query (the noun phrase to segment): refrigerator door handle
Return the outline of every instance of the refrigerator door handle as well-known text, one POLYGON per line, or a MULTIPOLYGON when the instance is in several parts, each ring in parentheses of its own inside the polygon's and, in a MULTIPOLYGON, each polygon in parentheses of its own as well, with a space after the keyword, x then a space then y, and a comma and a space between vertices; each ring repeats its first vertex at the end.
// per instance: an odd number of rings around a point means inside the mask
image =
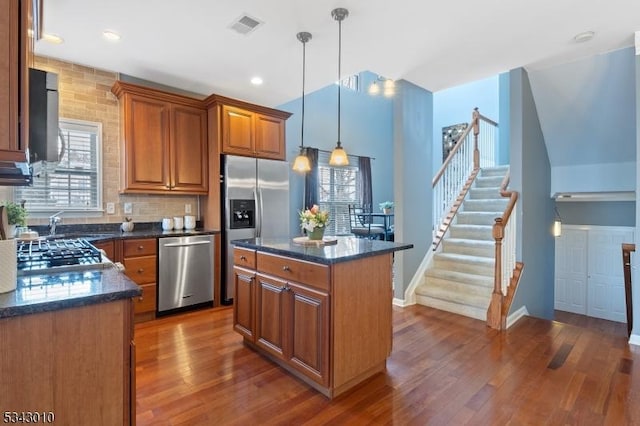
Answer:
POLYGON ((256 222, 255 226, 256 232, 256 237, 259 238, 261 237, 262 221, 262 209, 261 198, 257 188, 253 190, 254 195, 254 199, 256 208, 256 222))

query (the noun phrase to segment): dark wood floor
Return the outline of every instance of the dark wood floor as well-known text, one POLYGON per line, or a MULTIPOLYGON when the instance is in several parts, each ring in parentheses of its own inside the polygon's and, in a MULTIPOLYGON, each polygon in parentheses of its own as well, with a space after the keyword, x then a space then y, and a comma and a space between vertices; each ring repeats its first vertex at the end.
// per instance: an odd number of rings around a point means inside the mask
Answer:
POLYGON ((525 317, 503 334, 486 328, 483 322, 420 306, 394 309, 394 350, 387 363, 387 372, 376 376, 354 390, 331 401, 244 346, 239 335, 232 331, 232 311, 228 309, 202 311, 136 325, 137 365, 137 425, 298 425, 305 424, 358 425, 363 424, 432 425, 601 425, 640 424, 640 368, 635 368, 635 361, 640 362, 640 348, 628 345, 626 336, 558 322, 525 317))

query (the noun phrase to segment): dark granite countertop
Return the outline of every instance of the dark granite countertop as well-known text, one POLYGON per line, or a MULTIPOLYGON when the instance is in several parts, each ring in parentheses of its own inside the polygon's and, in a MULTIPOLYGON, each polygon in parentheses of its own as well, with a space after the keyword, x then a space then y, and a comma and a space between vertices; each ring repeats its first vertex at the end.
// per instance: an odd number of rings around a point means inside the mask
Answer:
POLYGON ((102 269, 94 269, 82 271, 41 275, 18 276, 16 290, 0 294, 0 318, 5 318, 101 303, 139 296, 141 292, 140 288, 123 273, 113 266, 102 269))
POLYGON ((336 245, 313 246, 296 244, 291 238, 258 238, 234 240, 231 243, 237 246, 256 250, 324 264, 332 264, 413 248, 413 244, 364 239, 352 237, 339 237, 336 245))
POLYGON ((96 242, 117 239, 152 238, 198 235, 207 235, 221 233, 217 230, 211 230, 203 228, 199 222, 199 226, 192 230, 174 230, 166 231, 162 230, 159 223, 135 223, 133 232, 122 232, 120 229, 120 224, 90 224, 84 225, 80 224, 62 225, 58 225, 56 235, 52 236, 47 235, 49 231, 46 226, 30 227, 39 232, 41 237, 48 238, 84 238, 90 241, 96 242))

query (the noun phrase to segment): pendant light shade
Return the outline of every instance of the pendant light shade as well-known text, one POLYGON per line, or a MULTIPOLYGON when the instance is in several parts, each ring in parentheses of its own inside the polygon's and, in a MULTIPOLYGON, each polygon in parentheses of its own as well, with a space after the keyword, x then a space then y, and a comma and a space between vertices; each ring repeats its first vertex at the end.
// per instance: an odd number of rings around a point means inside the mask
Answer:
POLYGON ((302 74, 301 120, 301 142, 299 155, 294 159, 293 170, 301 173, 305 173, 311 170, 310 162, 306 154, 306 150, 304 147, 304 127, 305 105, 305 77, 306 55, 306 44, 313 36, 307 32, 299 32, 297 35, 297 39, 302 43, 303 49, 302 74))
POLYGON ((339 26, 338 66, 338 108, 337 127, 338 137, 336 146, 332 152, 330 157, 329 164, 335 166, 345 166, 349 164, 347 153, 342 147, 340 139, 341 109, 341 88, 342 84, 341 77, 341 34, 342 22, 348 15, 348 10, 343 8, 336 8, 331 12, 331 16, 338 22, 339 26))

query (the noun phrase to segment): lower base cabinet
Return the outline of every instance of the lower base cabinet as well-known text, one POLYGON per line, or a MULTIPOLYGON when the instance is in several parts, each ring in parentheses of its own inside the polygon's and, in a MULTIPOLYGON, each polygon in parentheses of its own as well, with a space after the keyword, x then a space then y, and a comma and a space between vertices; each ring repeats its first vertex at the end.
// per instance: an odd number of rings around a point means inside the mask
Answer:
POLYGON ((392 255, 387 254, 329 265, 324 265, 261 252, 251 252, 246 249, 242 249, 242 256, 251 265, 255 265, 255 269, 246 268, 247 263, 234 267, 235 290, 234 313, 234 329, 244 337, 244 343, 271 359, 331 399, 349 389, 371 376, 386 369, 386 358, 390 355, 392 338, 391 310, 392 294, 391 277, 392 255))
POLYGON ((133 308, 131 299, 123 299, 110 302, 35 314, 0 319, 0 392, 0 405, 4 411, 37 413, 39 421, 32 417, 30 423, 48 423, 64 425, 124 425, 135 424, 135 348, 133 344, 133 308))

